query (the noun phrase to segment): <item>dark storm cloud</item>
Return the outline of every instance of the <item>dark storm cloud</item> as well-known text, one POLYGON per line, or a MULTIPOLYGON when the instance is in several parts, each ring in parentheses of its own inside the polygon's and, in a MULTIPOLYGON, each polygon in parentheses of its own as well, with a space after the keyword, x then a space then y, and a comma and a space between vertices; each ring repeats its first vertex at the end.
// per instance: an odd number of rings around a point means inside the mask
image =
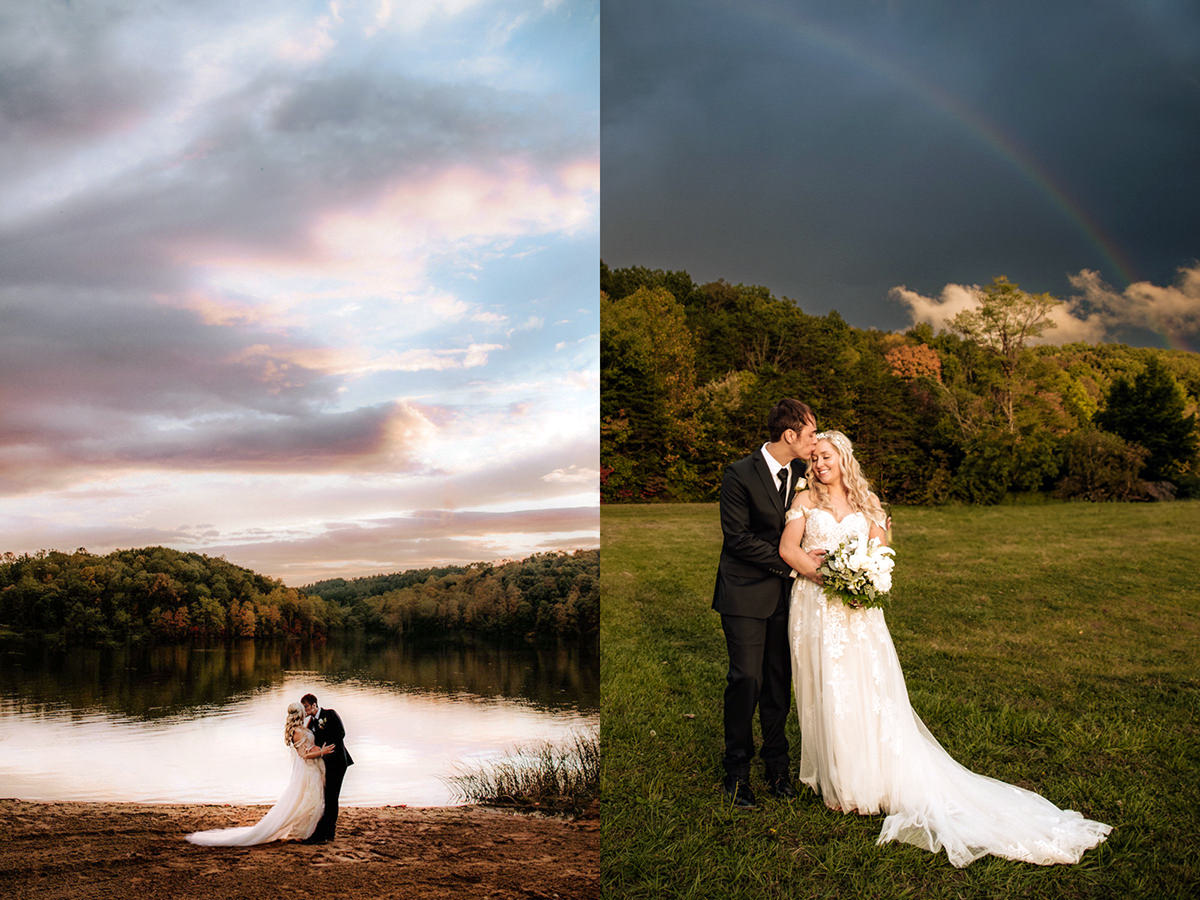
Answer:
MULTIPOLYGON (((331 72, 325 77, 288 84, 287 96, 272 110, 271 127, 282 141, 303 137, 306 145, 317 136, 329 146, 330 176, 353 175, 361 161, 377 173, 459 161, 501 160, 516 153, 552 166, 594 152, 582 111, 555 97, 523 95, 476 84, 459 86, 425 83, 411 77, 369 78, 358 72, 331 72)), ((274 93, 282 86, 269 82, 251 87, 254 93, 274 93)))
MULTIPOLYGON (((370 469, 369 457, 385 452, 395 431, 417 424, 409 410, 391 404, 342 412, 312 412, 304 415, 270 418, 260 416, 230 417, 215 421, 206 421, 187 429, 141 435, 136 442, 116 441, 102 462, 135 463, 143 467, 156 465, 178 468, 277 472, 282 471, 319 472, 352 466, 361 472, 370 469)), ((381 461, 391 472, 404 470, 403 461, 398 455, 381 461)))
POLYGON ((433 86, 398 77, 385 82, 360 74, 325 73, 297 81, 285 71, 273 71, 213 104, 202 130, 168 156, 155 155, 37 213, 0 227, 0 277, 8 284, 41 282, 169 288, 179 283, 178 269, 190 250, 304 254, 314 218, 327 211, 371 200, 399 178, 420 177, 455 162, 502 166, 517 158, 540 169, 566 163, 589 150, 578 122, 581 114, 562 103, 481 88, 433 86))
POLYGON ((907 317, 887 296, 901 282, 932 293, 948 282, 985 283, 1001 273, 1036 290, 1069 293, 1068 274, 1093 268, 1121 289, 1130 277, 1165 284, 1195 258, 1200 230, 1200 172, 1194 164, 1200 76, 1200 7, 1183 3, 952 4, 948 3, 638 2, 611 0, 602 19, 602 253, 607 263, 688 269, 700 281, 717 277, 766 285, 814 312, 837 308, 855 324, 901 328, 907 317))
POLYGON ((62 486, 104 470, 113 476, 123 471, 155 470, 322 474, 344 471, 401 473, 414 467, 407 450, 425 423, 420 415, 404 405, 387 404, 341 412, 316 409, 288 416, 268 417, 258 414, 204 418, 191 425, 163 427, 152 417, 106 415, 93 408, 67 407, 52 421, 40 422, 18 414, 6 421, 0 419, 0 494, 19 494, 29 491, 62 486))
POLYGON ((372 456, 403 469, 403 435, 421 421, 418 413, 391 403, 342 412, 330 409, 342 380, 292 359, 310 349, 268 332, 207 324, 193 311, 173 309, 114 293, 36 290, 0 293, 0 471, 0 491, 22 491, 103 467, 164 466, 192 469, 224 468, 242 471, 333 471, 351 464, 368 466, 372 456), (380 456, 394 440, 393 454, 380 456))
POLYGON ((6 137, 0 144, 0 156, 10 173, 13 166, 26 161, 40 161, 47 152, 64 149, 72 142, 116 131, 136 121, 154 101, 162 98, 167 86, 162 78, 140 77, 145 71, 136 59, 124 59, 114 53, 112 28, 127 18, 117 5, 98 3, 73 4, 55 3, 6 3, 0 13, 0 132, 6 137))
POLYGON ((287 352, 303 348, 278 334, 251 327, 234 328, 206 323, 196 312, 162 306, 152 298, 101 290, 29 288, 0 290, 0 380, 14 403, 0 412, 19 406, 51 408, 61 405, 80 405, 145 414, 181 417, 239 408, 275 414, 297 413, 316 403, 333 400, 338 382, 316 370, 288 360, 287 352))
MULTIPOLYGON (((104 78, 98 78, 84 66, 62 59, 49 66, 40 61, 23 61, 9 55, 0 62, 0 128, 8 138, 3 145, 6 164, 12 165, 70 141, 97 136, 123 127, 137 117, 157 91, 152 82, 138 84, 144 94, 135 94, 119 89, 112 76, 118 73, 109 71, 104 78)), ((131 71, 117 76, 117 80, 137 84, 131 71)))

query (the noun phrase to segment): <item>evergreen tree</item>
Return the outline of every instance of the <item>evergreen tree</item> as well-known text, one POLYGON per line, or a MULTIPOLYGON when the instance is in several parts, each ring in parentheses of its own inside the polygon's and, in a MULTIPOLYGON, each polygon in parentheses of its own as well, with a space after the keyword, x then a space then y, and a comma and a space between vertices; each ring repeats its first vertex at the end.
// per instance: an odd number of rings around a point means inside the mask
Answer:
POLYGON ((1185 413, 1187 403, 1184 391, 1171 373, 1154 357, 1150 357, 1146 367, 1131 382, 1125 377, 1115 378, 1108 392, 1104 408, 1095 415, 1095 422, 1099 427, 1147 450, 1148 454, 1141 476, 1148 481, 1177 480, 1188 473, 1196 461, 1196 417, 1185 413))

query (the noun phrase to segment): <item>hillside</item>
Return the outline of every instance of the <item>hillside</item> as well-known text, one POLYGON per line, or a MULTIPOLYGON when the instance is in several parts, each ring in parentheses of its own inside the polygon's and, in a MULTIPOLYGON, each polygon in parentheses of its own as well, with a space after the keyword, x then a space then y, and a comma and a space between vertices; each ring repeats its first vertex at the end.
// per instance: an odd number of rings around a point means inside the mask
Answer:
POLYGON ((345 581, 340 579, 297 589, 219 558, 159 546, 94 555, 81 548, 71 553, 54 550, 0 556, 0 638, 41 638, 64 644, 157 640, 293 637, 310 639, 338 629, 357 628, 380 634, 470 632, 501 636, 592 636, 598 631, 598 550, 539 554, 520 561, 418 570, 345 581))
POLYGON ((859 460, 884 501, 910 504, 995 503, 1012 494, 1040 494, 1083 499, 1144 499, 1200 495, 1195 414, 1200 396, 1200 354, 1115 344, 1037 345, 1038 328, 1023 334, 1024 316, 1054 307, 1054 297, 1029 295, 1000 277, 985 289, 989 306, 984 315, 960 321, 962 328, 936 333, 926 324, 902 334, 852 328, 835 312, 816 317, 762 286, 733 285, 720 281, 698 286, 688 274, 637 267, 611 270, 601 264, 601 489, 603 502, 704 501, 715 499, 725 465, 763 443, 767 411, 778 398, 792 396, 814 407, 821 427, 841 429, 854 441, 859 460))

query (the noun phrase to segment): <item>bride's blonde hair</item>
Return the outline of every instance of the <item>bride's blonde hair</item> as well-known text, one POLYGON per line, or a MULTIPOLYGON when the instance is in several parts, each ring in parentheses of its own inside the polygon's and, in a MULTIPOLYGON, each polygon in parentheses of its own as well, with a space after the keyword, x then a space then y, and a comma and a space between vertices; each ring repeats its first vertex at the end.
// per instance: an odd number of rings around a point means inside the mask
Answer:
MULTIPOLYGON (((854 456, 851 442, 844 433, 834 430, 817 433, 814 438, 818 442, 825 441, 833 446, 839 458, 842 479, 848 500, 853 510, 863 512, 868 519, 883 529, 886 521, 886 515, 878 498, 871 491, 870 486, 854 456)), ((814 461, 810 458, 806 472, 809 490, 816 506, 832 512, 832 505, 828 487, 815 476, 814 461)))
POLYGON ((304 713, 302 706, 298 703, 292 702, 287 709, 287 716, 284 731, 285 743, 290 746, 293 744, 293 734, 295 729, 303 724, 304 713))

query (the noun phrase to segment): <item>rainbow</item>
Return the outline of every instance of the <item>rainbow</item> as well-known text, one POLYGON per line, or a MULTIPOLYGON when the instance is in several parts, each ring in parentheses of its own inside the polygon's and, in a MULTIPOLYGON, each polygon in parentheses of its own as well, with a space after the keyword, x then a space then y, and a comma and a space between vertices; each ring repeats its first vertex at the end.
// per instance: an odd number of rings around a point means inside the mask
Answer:
POLYGON ((1127 285, 1136 281, 1130 261, 1085 210, 1034 156, 992 122, 941 86, 926 79, 914 71, 855 42, 845 35, 807 19, 793 9, 756 0, 744 0, 727 8, 732 12, 750 13, 774 27, 782 28, 902 87, 959 123, 972 135, 1031 182, 1069 220, 1099 253, 1111 271, 1116 272, 1127 285))

